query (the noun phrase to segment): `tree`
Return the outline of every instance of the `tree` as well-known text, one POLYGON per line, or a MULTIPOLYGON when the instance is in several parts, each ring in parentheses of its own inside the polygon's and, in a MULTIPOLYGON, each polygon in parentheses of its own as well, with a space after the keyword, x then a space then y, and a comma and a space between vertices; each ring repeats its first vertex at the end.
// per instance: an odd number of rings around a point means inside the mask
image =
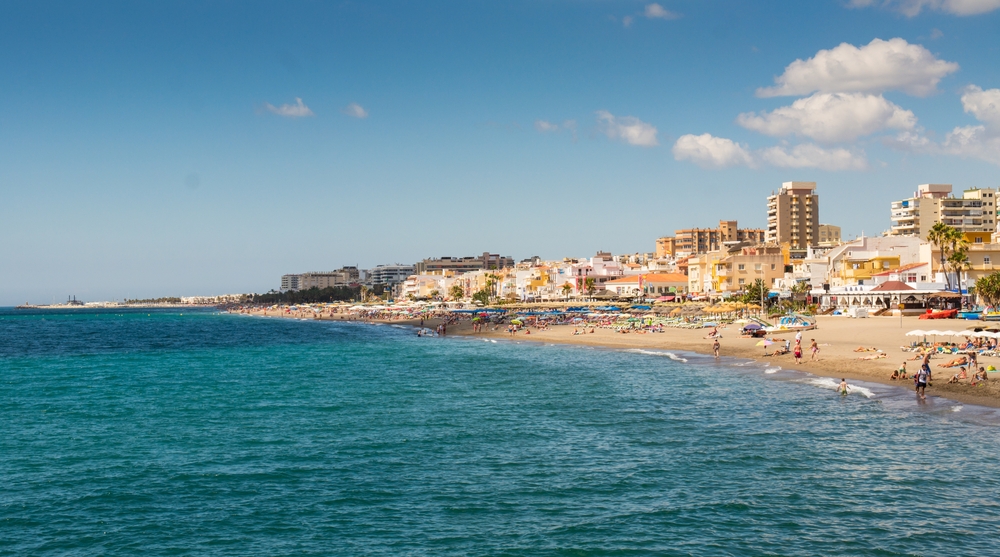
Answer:
POLYGON ((462 300, 465 296, 464 289, 461 285, 455 284, 449 289, 450 297, 454 300, 462 300))
POLYGON ((964 243, 966 250, 968 245, 960 231, 942 222, 938 222, 928 231, 927 239, 936 246, 939 251, 939 269, 945 276, 947 290, 951 290, 951 282, 947 262, 949 256, 955 248, 960 246, 964 243))
POLYGON ((1000 304, 1000 272, 995 272, 979 278, 976 282, 974 288, 979 299, 986 305, 995 308, 1000 304))
POLYGON ((968 252, 970 245, 967 239, 960 233, 949 238, 949 254, 947 260, 947 267, 956 275, 955 283, 959 290, 961 289, 961 272, 970 268, 968 256, 968 252))
POLYGON ((437 299, 440 294, 440 292, 439 291, 435 289, 436 290, 432 290, 429 294, 432 299, 437 299))
POLYGON ((572 290, 572 285, 568 282, 567 282, 562 286, 562 290, 564 297, 568 299, 569 295, 572 290))
POLYGON ((483 289, 476 292, 472 295, 472 300, 479 302, 483 305, 488 305, 491 297, 490 293, 487 289, 483 289))
POLYGON ((746 286, 743 298, 743 302, 750 304, 760 304, 763 300, 765 304, 769 295, 769 291, 766 287, 763 279, 757 278, 750 285, 746 286))
POLYGON ((596 290, 596 281, 593 277, 589 277, 584 280, 584 284, 587 295, 592 297, 596 290))

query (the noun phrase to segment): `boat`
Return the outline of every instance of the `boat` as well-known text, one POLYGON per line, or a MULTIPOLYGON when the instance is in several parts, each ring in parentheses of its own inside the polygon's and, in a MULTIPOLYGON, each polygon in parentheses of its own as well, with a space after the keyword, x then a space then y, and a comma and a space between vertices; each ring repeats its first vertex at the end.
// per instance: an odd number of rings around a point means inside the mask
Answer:
POLYGON ((982 311, 966 311, 964 312, 958 312, 958 319, 973 320, 981 320, 982 311))
POLYGON ((949 319, 956 318, 958 314, 958 309, 950 309, 948 310, 930 310, 926 313, 920 315, 918 319, 949 319))
POLYGON ((817 328, 817 324, 814 318, 798 314, 789 314, 791 315, 782 316, 775 325, 765 328, 767 334, 781 334, 785 333, 812 330, 817 328))
POLYGON ((988 321, 1000 321, 1000 312, 983 312, 980 317, 981 320, 988 321))

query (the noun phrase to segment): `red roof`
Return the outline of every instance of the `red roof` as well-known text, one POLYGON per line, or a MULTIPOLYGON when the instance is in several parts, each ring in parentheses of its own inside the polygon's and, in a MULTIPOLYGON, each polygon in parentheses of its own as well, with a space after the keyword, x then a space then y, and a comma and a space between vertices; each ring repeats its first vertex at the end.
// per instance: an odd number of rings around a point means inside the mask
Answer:
POLYGON ((900 281, 888 281, 872 289, 871 292, 896 291, 910 290, 914 290, 914 288, 900 281))
POLYGON ((887 276, 891 274, 902 272, 920 267, 927 265, 927 263, 911 263, 913 264, 904 265, 897 268, 892 269, 878 273, 873 273, 872 276, 887 276))

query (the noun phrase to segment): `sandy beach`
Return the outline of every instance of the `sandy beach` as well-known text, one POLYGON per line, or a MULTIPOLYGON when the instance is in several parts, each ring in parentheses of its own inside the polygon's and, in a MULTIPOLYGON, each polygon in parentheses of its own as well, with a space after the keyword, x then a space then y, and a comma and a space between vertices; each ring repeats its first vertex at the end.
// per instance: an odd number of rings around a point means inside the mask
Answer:
MULTIPOLYGON (((802 333, 803 361, 796 365, 793 355, 765 356, 765 347, 756 346, 760 339, 740 337, 738 324, 720 327, 720 356, 764 361, 783 368, 803 371, 819 376, 873 382, 913 390, 913 380, 891 381, 890 376, 905 360, 910 377, 919 367, 919 360, 909 360, 915 353, 901 350, 915 339, 904 334, 913 329, 963 330, 982 323, 955 320, 939 321, 920 320, 916 317, 875 317, 856 319, 846 317, 818 316, 818 329, 802 333), (886 358, 868 359, 878 352, 854 352, 861 346, 880 350, 886 354, 886 358), (809 346, 813 338, 820 348, 816 361, 812 361, 809 346)), ((448 325, 447 335, 472 335, 498 339, 594 346, 622 349, 680 350, 712 355, 713 340, 705 337, 711 329, 667 328, 663 333, 618 333, 611 329, 595 328, 593 333, 574 335, 574 326, 556 325, 544 330, 533 328, 521 329, 512 338, 504 326, 475 333, 469 320, 448 325)), ((1000 372, 991 372, 988 383, 972 386, 967 378, 956 384, 946 383, 959 369, 939 367, 952 358, 935 356, 931 361, 933 374, 932 387, 927 390, 928 396, 939 396, 965 403, 1000 408, 1000 372)), ((315 315, 310 312, 289 313, 270 311, 268 317, 312 318, 326 320, 348 320, 345 315, 315 315)), ((774 335, 775 344, 766 348, 768 353, 774 352, 787 338, 794 343, 794 334, 774 335)), ((980 357, 980 366, 1000 366, 1000 357, 980 357)), ((418 326, 420 320, 396 320, 391 323, 418 326)), ((428 319, 424 325, 434 328, 444 320, 428 319)), ((260 310, 251 313, 264 316, 260 310)))

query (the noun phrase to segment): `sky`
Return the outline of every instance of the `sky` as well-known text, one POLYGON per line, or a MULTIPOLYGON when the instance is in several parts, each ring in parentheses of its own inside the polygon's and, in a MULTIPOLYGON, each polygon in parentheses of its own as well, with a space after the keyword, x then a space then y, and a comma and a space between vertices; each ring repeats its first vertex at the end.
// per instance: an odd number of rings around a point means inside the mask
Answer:
POLYGON ((394 1, 296 2, 0 2, 0 305, 59 302, 70 295, 89 300, 263 292, 278 288, 282 274, 490 253, 526 258, 590 257, 600 249, 620 253, 652 252, 657 237, 734 218, 745 227, 766 227, 766 197, 786 181, 817 181, 821 222, 841 225, 845 239, 888 229, 890 200, 907 197, 922 183, 952 183, 956 190, 1000 186, 1000 0, 828 0, 759 2, 748 0, 514 0, 505 2, 394 1))

